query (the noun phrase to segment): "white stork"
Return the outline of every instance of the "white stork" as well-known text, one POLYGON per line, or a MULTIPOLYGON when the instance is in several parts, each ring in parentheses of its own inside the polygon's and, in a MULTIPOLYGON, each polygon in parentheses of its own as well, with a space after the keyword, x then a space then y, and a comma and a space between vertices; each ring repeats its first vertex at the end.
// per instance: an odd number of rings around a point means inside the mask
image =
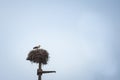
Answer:
POLYGON ((37 49, 40 48, 40 45, 33 47, 33 49, 37 49))

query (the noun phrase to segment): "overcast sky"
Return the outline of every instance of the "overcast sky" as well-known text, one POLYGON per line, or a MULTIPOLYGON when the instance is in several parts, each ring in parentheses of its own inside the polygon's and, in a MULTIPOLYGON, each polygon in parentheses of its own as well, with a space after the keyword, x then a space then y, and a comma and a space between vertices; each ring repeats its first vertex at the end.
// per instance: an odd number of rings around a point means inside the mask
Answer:
POLYGON ((35 46, 39 44, 50 53, 50 58, 48 64, 43 66, 43 70, 55 70, 58 72, 55 74, 46 74, 42 76, 43 80, 120 80, 120 23, 120 0, 0 0, 0 58, 0 80, 37 80, 37 72, 38 64, 33 64, 26 60, 27 55, 30 50, 35 46))

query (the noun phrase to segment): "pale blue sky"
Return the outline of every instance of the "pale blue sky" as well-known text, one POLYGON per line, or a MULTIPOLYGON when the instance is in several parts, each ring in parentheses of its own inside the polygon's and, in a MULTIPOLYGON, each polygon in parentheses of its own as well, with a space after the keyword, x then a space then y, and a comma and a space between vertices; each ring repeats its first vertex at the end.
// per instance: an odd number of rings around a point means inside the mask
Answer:
POLYGON ((50 53, 50 59, 47 66, 43 66, 43 70, 55 70, 58 72, 55 74, 47 74, 43 75, 43 80, 120 80, 120 52, 119 47, 120 49, 120 14, 120 0, 0 0, 0 38, 1 36, 0 42, 1 46, 0 55, 1 56, 0 61, 0 80, 37 80, 37 76, 36 73, 38 66, 37 64, 32 64, 28 61, 26 59, 28 52, 35 46, 39 44, 50 53))

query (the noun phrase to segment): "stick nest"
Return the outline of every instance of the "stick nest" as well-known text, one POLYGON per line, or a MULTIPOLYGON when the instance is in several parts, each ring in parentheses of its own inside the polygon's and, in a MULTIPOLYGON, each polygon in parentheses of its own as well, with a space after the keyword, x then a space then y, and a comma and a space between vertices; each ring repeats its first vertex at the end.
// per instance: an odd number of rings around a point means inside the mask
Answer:
POLYGON ((30 60, 31 62, 38 63, 47 64, 47 63, 49 56, 48 52, 46 50, 42 49, 34 49, 36 50, 31 50, 28 55, 27 60, 30 60))

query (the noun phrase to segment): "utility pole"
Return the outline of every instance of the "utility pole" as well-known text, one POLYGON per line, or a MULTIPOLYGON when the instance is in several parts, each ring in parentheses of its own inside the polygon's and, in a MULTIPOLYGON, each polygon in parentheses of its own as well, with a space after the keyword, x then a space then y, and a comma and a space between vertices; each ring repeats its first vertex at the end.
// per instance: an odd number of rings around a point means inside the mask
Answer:
POLYGON ((49 73, 56 73, 56 71, 43 71, 42 69, 42 65, 47 64, 47 63, 49 56, 48 52, 46 50, 42 49, 40 49, 40 45, 38 46, 33 47, 33 50, 30 51, 28 55, 27 60, 32 61, 30 62, 38 63, 39 67, 38 65, 39 68, 37 70, 38 80, 43 80, 41 79, 42 75, 42 74, 49 73))

